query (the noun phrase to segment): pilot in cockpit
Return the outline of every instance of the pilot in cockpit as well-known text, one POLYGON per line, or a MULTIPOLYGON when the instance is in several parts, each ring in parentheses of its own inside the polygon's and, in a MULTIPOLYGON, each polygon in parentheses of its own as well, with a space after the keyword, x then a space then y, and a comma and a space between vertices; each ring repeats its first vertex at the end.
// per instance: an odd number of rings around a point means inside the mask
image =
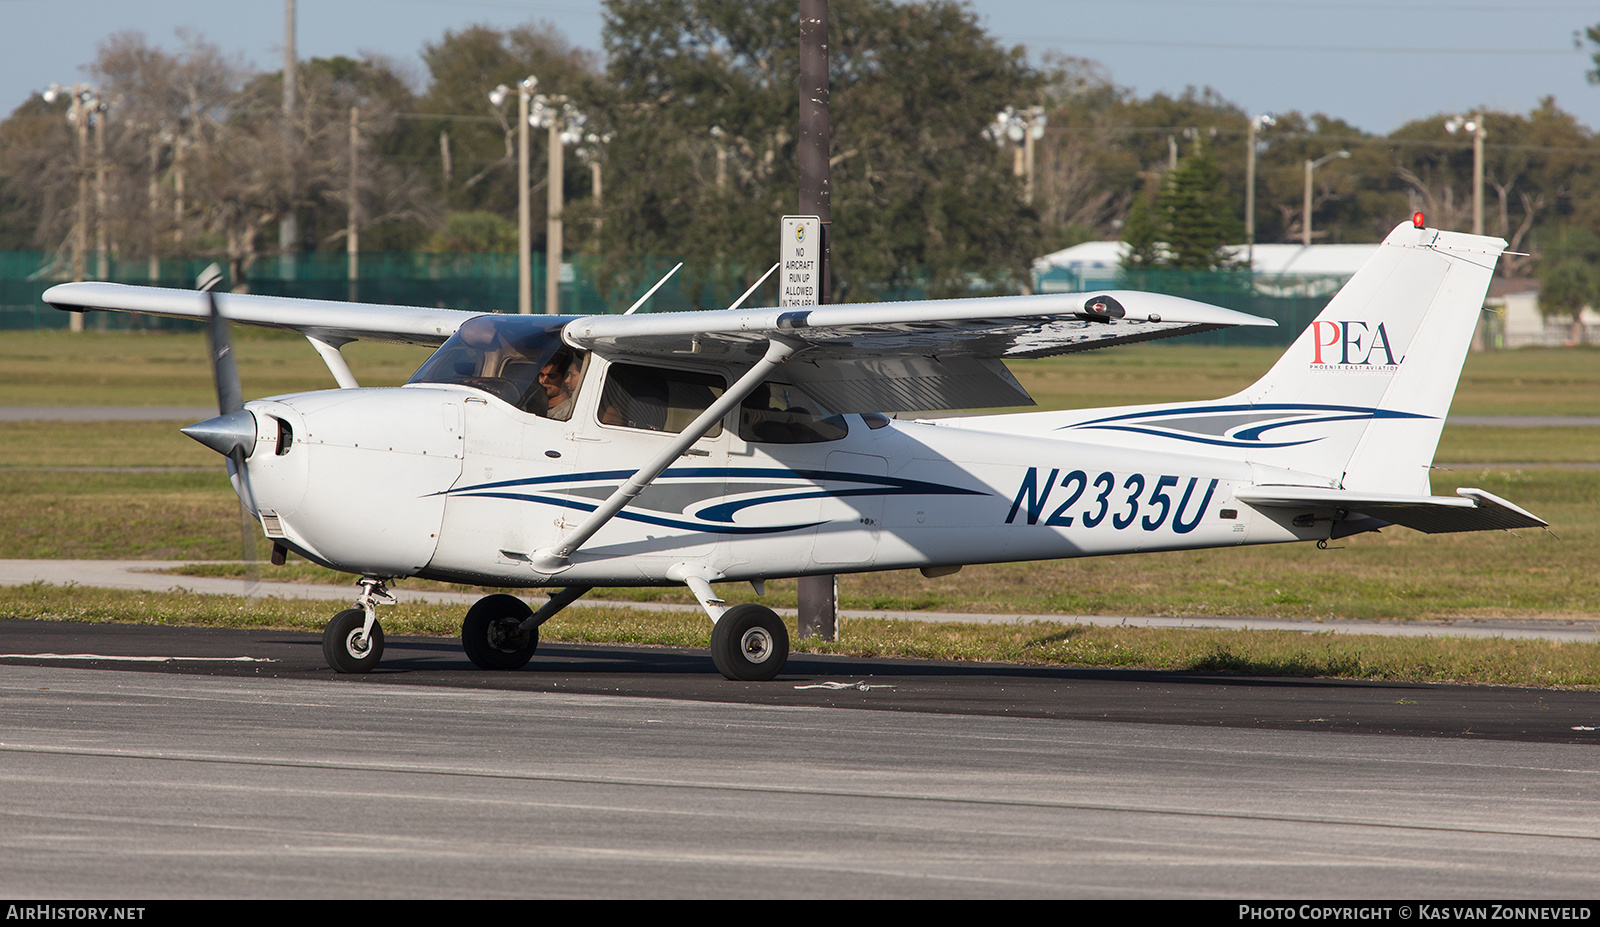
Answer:
POLYGON ((560 421, 568 421, 572 414, 576 389, 581 378, 581 363, 573 358, 572 354, 566 351, 558 351, 542 367, 539 376, 539 383, 545 394, 546 410, 543 414, 552 419, 560 421))
POLYGON ((556 331, 544 320, 524 317, 492 315, 468 319, 435 355, 425 362, 409 382, 416 383, 454 383, 468 386, 499 398, 525 412, 564 421, 569 419, 586 355, 563 346, 556 331))

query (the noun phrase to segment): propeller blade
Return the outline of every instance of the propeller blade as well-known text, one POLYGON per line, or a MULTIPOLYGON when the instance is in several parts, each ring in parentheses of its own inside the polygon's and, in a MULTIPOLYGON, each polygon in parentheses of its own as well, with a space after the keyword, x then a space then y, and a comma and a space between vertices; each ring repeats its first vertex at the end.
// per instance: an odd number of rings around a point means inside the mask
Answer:
POLYGON ((210 343, 215 387, 218 399, 219 410, 224 416, 243 409, 242 389, 234 356, 229 323, 220 313, 214 288, 223 280, 220 267, 213 263, 206 268, 197 281, 197 287, 207 294, 210 317, 210 343))
MULTIPOLYGON (((256 508, 245 462, 255 444, 255 420, 253 415, 243 408, 242 389, 233 352, 230 325, 219 309, 214 288, 224 279, 221 268, 213 262, 197 278, 197 288, 207 293, 210 318, 210 342, 214 381, 221 416, 184 428, 183 433, 227 456, 230 477, 246 514, 253 518, 256 508)), ((254 558, 247 554, 246 561, 254 558)))

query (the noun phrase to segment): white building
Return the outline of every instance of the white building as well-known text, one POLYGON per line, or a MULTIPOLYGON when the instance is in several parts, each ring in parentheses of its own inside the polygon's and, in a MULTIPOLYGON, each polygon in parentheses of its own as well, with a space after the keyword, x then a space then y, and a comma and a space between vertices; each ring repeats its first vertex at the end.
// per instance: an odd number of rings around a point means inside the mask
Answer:
MULTIPOLYGON (((1232 259, 1242 264, 1250 257, 1258 291, 1268 295, 1294 296, 1331 295, 1376 252, 1378 244, 1317 244, 1308 246, 1289 244, 1256 244, 1252 249, 1244 245, 1228 246, 1232 259)), ((1037 292, 1072 292, 1114 286, 1127 245, 1120 241, 1099 241, 1083 243, 1036 259, 1033 268, 1037 292)))
MULTIPOLYGON (((1494 347, 1512 348, 1533 346, 1556 347, 1572 344, 1572 322, 1570 314, 1547 318, 1539 312, 1537 286, 1531 281, 1513 281, 1523 286, 1504 287, 1497 279, 1485 304, 1490 308, 1499 310, 1499 317, 1491 322, 1488 333, 1494 347)), ((1600 315, 1592 308, 1585 308, 1580 316, 1588 344, 1600 344, 1600 315)))
MULTIPOLYGON (((1251 258, 1256 293, 1267 296, 1332 296, 1376 251, 1378 244, 1255 244, 1251 258)), ((1504 281, 1497 278, 1485 305, 1502 313, 1479 334, 1495 347, 1560 346, 1572 342, 1570 317, 1546 318, 1539 313, 1537 285, 1532 280, 1504 281)), ((1098 241, 1083 243, 1036 259, 1033 266, 1035 292, 1077 292, 1118 286, 1118 273, 1128 245, 1120 241, 1098 241)), ((1600 343, 1600 314, 1586 308, 1582 317, 1589 343, 1600 343)), ((1242 244, 1228 247, 1233 259, 1243 265, 1251 250, 1242 244)))

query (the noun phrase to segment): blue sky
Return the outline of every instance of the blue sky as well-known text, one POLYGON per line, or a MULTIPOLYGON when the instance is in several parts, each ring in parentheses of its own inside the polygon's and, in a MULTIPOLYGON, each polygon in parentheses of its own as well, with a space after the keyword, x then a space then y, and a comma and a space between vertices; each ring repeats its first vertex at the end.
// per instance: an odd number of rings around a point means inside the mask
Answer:
MULTIPOLYGON (((1026 46, 1035 60, 1048 50, 1099 60, 1114 81, 1144 95, 1208 86, 1252 112, 1325 112, 1371 132, 1385 133, 1412 119, 1486 106, 1525 113, 1548 94, 1591 129, 1600 128, 1600 87, 1587 84, 1588 51, 1575 49, 1574 34, 1600 22, 1600 4, 1564 0, 989 0, 969 3, 1003 44, 1026 46)), ((80 79, 98 44, 115 30, 136 29, 162 45, 178 48, 176 29, 189 28, 259 69, 277 69, 283 42, 283 0, 0 0, 0 111, 7 112, 46 85, 80 79)), ((575 45, 600 49, 600 0, 298 0, 298 50, 301 57, 380 53, 410 68, 421 82, 420 49, 446 32, 476 23, 505 26, 540 20, 550 22, 575 45)))

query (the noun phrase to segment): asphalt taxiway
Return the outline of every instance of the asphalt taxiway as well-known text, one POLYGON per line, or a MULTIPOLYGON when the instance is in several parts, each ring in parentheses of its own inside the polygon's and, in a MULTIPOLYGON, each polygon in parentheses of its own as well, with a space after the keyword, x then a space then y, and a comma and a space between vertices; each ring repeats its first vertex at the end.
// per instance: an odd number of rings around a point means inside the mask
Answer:
POLYGON ((0 893, 28 899, 222 897, 789 897, 1576 898, 1600 891, 1600 695, 1582 692, 1033 668, 798 655, 773 683, 730 683, 716 674, 705 650, 547 644, 524 671, 480 672, 446 639, 391 637, 380 672, 341 678, 323 666, 316 634, 0 620, 0 893))

